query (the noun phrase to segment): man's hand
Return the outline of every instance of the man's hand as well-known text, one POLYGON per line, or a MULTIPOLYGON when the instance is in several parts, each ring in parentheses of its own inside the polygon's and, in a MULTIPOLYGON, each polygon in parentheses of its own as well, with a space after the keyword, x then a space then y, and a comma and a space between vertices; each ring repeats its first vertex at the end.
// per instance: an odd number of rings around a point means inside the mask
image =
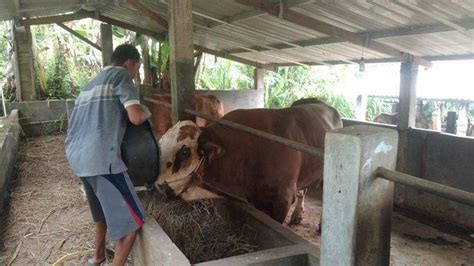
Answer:
POLYGON ((148 119, 152 116, 150 115, 152 115, 148 107, 144 105, 141 105, 141 107, 143 110, 145 114, 147 120, 148 119))
POLYGON ((131 123, 135 125, 139 125, 141 124, 149 118, 151 117, 151 113, 147 107, 139 104, 135 104, 131 105, 126 108, 128 116, 129 119, 131 123))

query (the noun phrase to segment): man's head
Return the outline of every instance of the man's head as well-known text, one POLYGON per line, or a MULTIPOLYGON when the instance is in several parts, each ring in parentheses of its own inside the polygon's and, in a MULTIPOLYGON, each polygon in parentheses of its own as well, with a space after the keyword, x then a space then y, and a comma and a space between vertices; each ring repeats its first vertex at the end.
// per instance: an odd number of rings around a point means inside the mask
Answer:
POLYGON ((133 79, 136 77, 140 64, 140 55, 137 49, 133 45, 127 44, 122 44, 115 48, 114 52, 113 52, 111 60, 112 60, 112 65, 117 66, 121 66, 127 69, 133 79))

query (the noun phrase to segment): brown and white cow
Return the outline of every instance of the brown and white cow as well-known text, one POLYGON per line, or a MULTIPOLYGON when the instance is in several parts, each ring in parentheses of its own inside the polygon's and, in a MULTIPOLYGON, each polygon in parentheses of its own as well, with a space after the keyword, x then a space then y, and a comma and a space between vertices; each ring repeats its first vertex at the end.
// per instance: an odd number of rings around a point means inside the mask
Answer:
MULTIPOLYGON (((211 115, 220 118, 224 115, 224 108, 222 103, 216 96, 212 95, 205 95, 195 94, 195 110, 198 112, 211 115)), ((172 123, 171 113, 169 108, 159 104, 155 104, 152 111, 153 117, 153 127, 157 138, 161 138, 167 130, 171 128, 173 124, 172 123)), ((171 103, 171 94, 155 94, 151 96, 151 98, 166 102, 171 103)), ((201 127, 207 126, 210 122, 204 119, 200 118, 196 118, 196 124, 201 127)))
MULTIPOLYGON (((296 200, 300 207, 295 208, 290 223, 299 223, 302 219, 304 190, 314 183, 321 184, 323 173, 323 158, 311 156, 288 147, 213 123, 203 129, 190 121, 183 121, 178 123, 160 139, 161 159, 161 169, 159 178, 156 183, 159 190, 166 188, 188 201, 219 196, 201 186, 203 183, 233 196, 247 201, 276 220, 282 223, 287 215, 290 207, 296 200), (196 174, 200 175, 201 181, 196 180, 196 174)), ((283 109, 259 109, 235 110, 225 115, 223 119, 322 149, 324 148, 325 135, 327 131, 342 127, 342 122, 336 110, 315 99, 306 99, 294 103, 292 107, 283 109)))

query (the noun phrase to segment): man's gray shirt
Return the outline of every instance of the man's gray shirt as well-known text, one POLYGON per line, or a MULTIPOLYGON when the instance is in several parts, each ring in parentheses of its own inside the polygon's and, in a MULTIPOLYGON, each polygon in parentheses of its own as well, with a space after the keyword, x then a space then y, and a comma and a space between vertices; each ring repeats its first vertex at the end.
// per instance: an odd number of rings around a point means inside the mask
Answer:
POLYGON ((75 104, 69 123, 66 141, 66 152, 69 163, 74 173, 78 176, 92 176, 110 174, 116 174, 128 170, 121 157, 121 145, 125 133, 128 117, 125 107, 135 104, 139 104, 139 98, 138 93, 127 70, 121 67, 114 67, 110 66, 105 68, 92 80, 83 89, 76 100, 75 104))

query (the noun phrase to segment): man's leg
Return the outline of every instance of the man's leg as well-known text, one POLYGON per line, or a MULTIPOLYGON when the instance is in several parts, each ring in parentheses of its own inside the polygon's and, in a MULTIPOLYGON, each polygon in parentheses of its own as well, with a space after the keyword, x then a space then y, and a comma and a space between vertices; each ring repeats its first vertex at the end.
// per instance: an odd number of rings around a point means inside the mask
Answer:
POLYGON ((97 222, 96 221, 96 226, 95 245, 95 249, 94 254, 92 258, 92 262, 97 263, 104 261, 106 255, 105 254, 106 235, 107 227, 105 220, 97 222))
POLYGON ((117 242, 115 248, 115 253, 112 264, 114 266, 120 266, 124 265, 133 246, 136 237, 138 232, 138 230, 133 232, 126 235, 117 242))
POLYGON ((85 193, 87 197, 93 219, 96 225, 95 246, 95 250, 93 256, 89 260, 89 262, 94 263, 99 263, 105 260, 105 248, 107 227, 104 214, 100 203, 90 182, 96 183, 92 181, 97 177, 81 177, 82 182, 83 181, 85 193))
POLYGON ((124 265, 131 250, 137 234, 138 230, 142 227, 144 219, 144 213, 143 208, 130 180, 129 175, 126 172, 118 174, 105 175, 97 179, 98 185, 97 194, 103 208, 107 223, 109 236, 116 244, 115 253, 112 265, 124 265))

